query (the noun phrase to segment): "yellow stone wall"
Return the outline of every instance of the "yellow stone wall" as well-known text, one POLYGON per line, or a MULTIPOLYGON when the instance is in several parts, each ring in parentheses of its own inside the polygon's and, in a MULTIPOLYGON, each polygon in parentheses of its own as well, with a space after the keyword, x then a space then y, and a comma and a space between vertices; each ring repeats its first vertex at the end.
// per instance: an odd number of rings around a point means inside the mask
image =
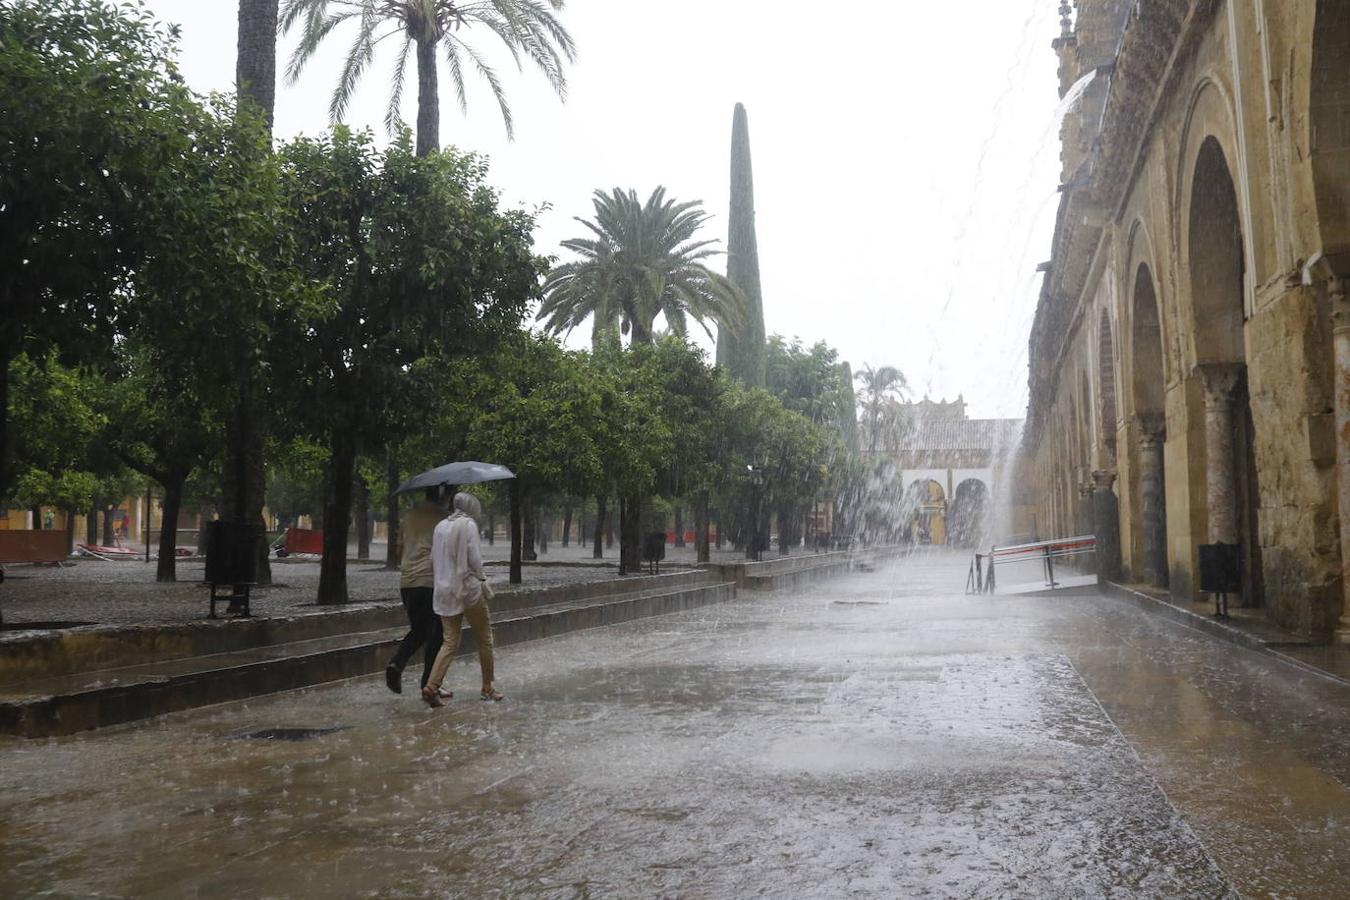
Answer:
MULTIPOLYGON (((1350 4, 1333 0, 1223 0, 1217 3, 1158 0, 1151 14, 1176 13, 1172 47, 1152 47, 1167 61, 1147 102, 1136 100, 1138 129, 1103 134, 1089 188, 1076 185, 1058 224, 1054 257, 1038 316, 1053 324, 1033 338, 1029 439, 1024 447, 1034 486, 1029 496, 1042 537, 1073 534, 1089 500, 1078 494, 1095 470, 1115 471, 1125 578, 1142 581, 1144 548, 1138 449, 1149 386, 1162 379, 1168 587, 1175 596, 1197 597, 1196 546, 1208 540, 1204 398, 1198 364, 1212 361, 1220 328, 1200 299, 1207 285, 1193 279, 1203 264, 1191 258, 1193 242, 1205 254, 1211 236, 1191 223, 1192 199, 1208 190, 1213 180, 1196 181, 1206 144, 1219 146, 1234 187, 1243 243, 1241 360, 1246 366, 1258 487, 1258 532, 1266 610, 1275 621, 1305 633, 1327 637, 1342 612, 1330 308, 1326 279, 1304 277, 1304 263, 1321 253, 1340 261, 1350 244, 1350 4), (1162 365, 1151 361, 1143 342, 1153 339, 1136 298, 1141 266, 1146 265, 1156 300, 1162 365), (1113 391, 1115 420, 1106 422, 1107 393, 1113 391), (1344 183, 1327 176, 1344 162, 1344 183)), ((1104 106, 1124 102, 1126 78, 1140 79, 1142 50, 1126 43, 1111 83, 1092 110, 1094 128, 1104 106)), ((1069 47, 1093 55, 1120 36, 1094 34, 1069 47)), ((1079 151, 1084 123, 1072 116, 1064 134, 1079 151)), ((1108 0, 1084 0, 1079 6, 1080 19, 1108 0)), ((1127 28, 1158 28, 1133 16, 1127 28)))

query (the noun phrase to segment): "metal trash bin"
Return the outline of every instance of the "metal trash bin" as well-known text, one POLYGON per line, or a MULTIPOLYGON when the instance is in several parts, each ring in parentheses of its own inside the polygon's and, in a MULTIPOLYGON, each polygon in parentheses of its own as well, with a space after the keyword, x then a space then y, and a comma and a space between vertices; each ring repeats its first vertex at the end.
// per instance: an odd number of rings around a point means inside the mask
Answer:
POLYGON ((1198 558, 1200 574, 1200 591, 1214 594, 1215 618, 1228 618, 1228 595, 1242 593, 1242 570, 1239 544, 1216 543, 1198 545, 1198 558))
POLYGON ((659 572, 659 562, 665 559, 666 535, 663 531, 648 532, 643 541, 643 560, 648 563, 649 569, 653 574, 659 572))
POLYGON ((251 587, 257 583, 258 546, 262 538, 262 525, 221 520, 207 523, 205 531, 206 547, 205 581, 210 585, 210 618, 216 618, 216 602, 221 599, 230 600, 229 610, 243 616, 250 616, 251 587), (231 593, 223 596, 217 593, 219 586, 229 586, 231 593))

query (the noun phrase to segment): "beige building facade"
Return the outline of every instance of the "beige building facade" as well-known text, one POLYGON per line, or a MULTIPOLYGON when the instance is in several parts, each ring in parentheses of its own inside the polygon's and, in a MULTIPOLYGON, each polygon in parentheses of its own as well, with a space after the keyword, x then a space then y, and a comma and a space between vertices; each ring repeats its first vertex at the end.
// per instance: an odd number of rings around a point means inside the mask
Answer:
POLYGON ((1350 0, 1082 0, 1062 6, 1063 32, 1053 45, 1061 60, 1061 95, 1081 95, 1064 120, 1062 195, 1054 241, 1030 342, 1030 400, 1023 449, 1025 502, 1034 507, 1040 533, 1059 536, 1092 529, 1118 543, 1118 577, 1165 588, 1177 597, 1198 598, 1198 545, 1219 542, 1241 545, 1244 605, 1263 608, 1279 625, 1322 639, 1350 632, 1345 565, 1350 562, 1350 218, 1350 0))

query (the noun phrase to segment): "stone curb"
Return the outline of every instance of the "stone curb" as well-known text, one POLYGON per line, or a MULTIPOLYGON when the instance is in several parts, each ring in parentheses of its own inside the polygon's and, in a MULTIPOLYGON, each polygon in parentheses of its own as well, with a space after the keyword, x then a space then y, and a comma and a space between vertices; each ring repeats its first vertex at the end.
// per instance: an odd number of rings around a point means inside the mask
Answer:
MULTIPOLYGON (((158 715, 378 673, 384 668, 404 629, 400 627, 352 635, 353 645, 260 660, 220 660, 220 666, 182 674, 144 675, 136 682, 92 688, 63 695, 35 697, 0 703, 0 733, 25 737, 52 737, 154 717, 158 715)), ((671 591, 634 596, 504 618, 493 625, 495 643, 504 646, 733 600, 736 588, 731 582, 681 587, 671 591)), ((461 653, 474 653, 476 646, 471 634, 461 638, 461 653)))
MULTIPOLYGON (((365 633, 406 624, 403 606, 395 599, 342 606, 308 607, 308 611, 281 616, 140 625, 92 625, 63 630, 10 633, 0 644, 0 685, 33 679, 223 653, 351 633, 365 633)), ((499 613, 542 605, 639 592, 670 586, 689 586, 707 582, 709 573, 697 568, 660 575, 606 580, 519 591, 500 589, 493 609, 499 613)))

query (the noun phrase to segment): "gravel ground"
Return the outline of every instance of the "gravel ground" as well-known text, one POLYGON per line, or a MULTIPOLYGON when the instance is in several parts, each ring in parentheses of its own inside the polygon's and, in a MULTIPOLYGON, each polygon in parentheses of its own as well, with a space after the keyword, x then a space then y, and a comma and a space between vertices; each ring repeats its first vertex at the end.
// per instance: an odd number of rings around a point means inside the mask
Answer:
MULTIPOLYGON (((108 624, 195 621, 207 616, 209 591, 201 581, 205 570, 202 562, 180 562, 177 584, 156 584, 153 566, 140 562, 107 562, 85 559, 68 568, 10 567, 0 591, 0 606, 7 624, 43 621, 71 621, 108 624)), ((281 616, 319 610, 314 603, 319 577, 318 561, 275 563, 273 567, 274 585, 255 589, 251 605, 254 616, 281 616)), ((348 572, 350 602, 398 601, 398 574, 377 563, 351 563, 348 572)), ((618 578, 617 567, 601 566, 526 566, 523 573, 523 588, 531 589, 618 578)), ((490 579, 504 588, 507 574, 504 566, 489 566, 490 579)))
MULTIPOLYGON (((6 567, 6 579, 0 586, 0 609, 7 624, 46 621, 121 624, 194 621, 207 616, 209 591, 202 581, 205 566, 199 559, 178 562, 178 583, 156 584, 154 566, 140 559, 115 561, 79 558, 63 568, 23 565, 6 567)), ((273 585, 256 589, 251 604, 254 616, 282 616, 317 610, 314 603, 320 574, 316 558, 273 560, 273 585)), ((603 560, 593 560, 590 548, 554 546, 535 563, 524 565, 522 589, 536 589, 617 578, 617 548, 607 548, 603 560)), ((398 575, 377 562, 349 562, 348 572, 350 602, 395 602, 398 598, 398 575)), ((501 541, 483 548, 490 579, 505 590, 509 544, 501 541)), ((667 548, 666 567, 692 566, 695 562, 694 548, 667 548)), ((728 549, 711 553, 715 562, 743 561, 743 554, 728 549)), ((374 544, 371 558, 383 560, 384 544, 374 544)))

